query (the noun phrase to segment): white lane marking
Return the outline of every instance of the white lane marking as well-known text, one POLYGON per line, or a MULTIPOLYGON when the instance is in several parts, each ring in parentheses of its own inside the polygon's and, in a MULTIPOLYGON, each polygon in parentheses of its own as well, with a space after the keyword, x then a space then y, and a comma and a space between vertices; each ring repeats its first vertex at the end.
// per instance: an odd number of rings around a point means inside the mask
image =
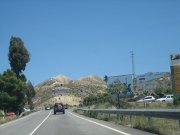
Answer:
POLYGON ((122 131, 112 128, 107 126, 94 121, 81 117, 72 113, 68 111, 67 110, 68 113, 76 117, 84 120, 95 124, 108 129, 122 134, 125 135, 132 135, 127 133, 126 133, 122 131))
POLYGON ((51 110, 47 117, 34 129, 29 135, 33 135, 40 126, 47 120, 50 115, 52 111, 53 110, 51 110))

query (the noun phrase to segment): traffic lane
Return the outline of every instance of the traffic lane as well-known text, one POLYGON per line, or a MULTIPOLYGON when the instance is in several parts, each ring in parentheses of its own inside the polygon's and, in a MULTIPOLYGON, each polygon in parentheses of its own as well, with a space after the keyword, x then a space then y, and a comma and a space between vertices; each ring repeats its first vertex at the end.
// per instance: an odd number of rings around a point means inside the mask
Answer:
POLYGON ((50 112, 51 111, 39 111, 41 112, 36 112, 21 118, 11 122, 4 124, 0 126, 0 135, 12 135, 10 134, 15 135, 13 134, 18 135, 29 135, 37 126, 38 125, 42 122, 45 117, 47 117, 50 112))
POLYGON ((103 128, 99 126, 89 123, 88 122, 77 118, 66 112, 66 114, 59 113, 55 115, 53 113, 44 123, 33 135, 69 135, 97 135, 95 134, 104 135, 120 135, 116 133, 109 130, 103 128))
POLYGON ((95 134, 104 135, 154 135, 152 134, 138 130, 125 127, 118 125, 118 126, 114 124, 110 123, 105 123, 102 121, 93 119, 93 120, 94 121, 98 123, 105 125, 103 126, 108 126, 109 128, 101 126, 83 119, 80 119, 83 118, 88 119, 88 120, 92 120, 91 118, 90 118, 79 116, 82 118, 77 117, 76 117, 74 113, 70 112, 68 113, 66 110, 66 114, 61 114, 61 113, 54 115, 52 114, 44 123, 33 135, 60 135, 58 134, 67 135, 97 135, 95 134))

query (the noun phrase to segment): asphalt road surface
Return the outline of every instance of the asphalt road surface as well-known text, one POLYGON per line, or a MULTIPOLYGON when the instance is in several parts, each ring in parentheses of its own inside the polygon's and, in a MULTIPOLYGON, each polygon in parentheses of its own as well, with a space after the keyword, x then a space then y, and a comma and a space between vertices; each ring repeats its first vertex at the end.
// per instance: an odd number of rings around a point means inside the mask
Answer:
POLYGON ((119 125, 114 124, 112 123, 94 119, 92 118, 85 117, 71 112, 67 110, 65 114, 59 114, 53 115, 52 110, 50 111, 44 111, 36 112, 34 113, 14 121, 1 125, 0 126, 0 135, 153 135, 153 134, 135 129, 119 125))

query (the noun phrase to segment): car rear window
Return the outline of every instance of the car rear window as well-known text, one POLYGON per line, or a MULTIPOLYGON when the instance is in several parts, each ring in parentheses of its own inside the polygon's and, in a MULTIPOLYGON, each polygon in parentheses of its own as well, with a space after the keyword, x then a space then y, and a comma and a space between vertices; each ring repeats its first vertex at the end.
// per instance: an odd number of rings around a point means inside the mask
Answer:
POLYGON ((144 99, 152 99, 152 97, 147 97, 144 99))

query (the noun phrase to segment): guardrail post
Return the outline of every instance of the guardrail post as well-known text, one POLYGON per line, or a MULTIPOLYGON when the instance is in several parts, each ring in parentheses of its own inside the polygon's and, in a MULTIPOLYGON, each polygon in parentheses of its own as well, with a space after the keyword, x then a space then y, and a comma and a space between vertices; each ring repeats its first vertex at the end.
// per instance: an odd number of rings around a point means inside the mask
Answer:
POLYGON ((135 123, 135 116, 131 115, 130 114, 130 118, 131 128, 133 128, 135 123))
POLYGON ((144 108, 146 108, 146 102, 144 102, 144 108))
POLYGON ((130 122, 132 129, 133 127, 132 116, 131 114, 130 116, 130 122))
POLYGON ((94 112, 95 118, 97 118, 98 114, 98 112, 94 112))
POLYGON ((85 116, 89 116, 89 111, 87 109, 85 112, 85 116))
POLYGON ((92 112, 90 110, 89 113, 90 117, 92 117, 92 112))
POLYGON ((119 114, 119 120, 121 124, 123 123, 124 119, 123 114, 119 114))
POLYGON ((150 126, 151 118, 151 117, 148 117, 148 122, 150 128, 151 124, 150 126))
POLYGON ((117 119, 119 122, 119 114, 117 112, 117 119))
POLYGON ((87 111, 85 109, 83 113, 86 117, 87 115, 87 111))
POLYGON ((108 119, 110 120, 110 112, 108 115, 108 119))
POLYGON ((102 115, 102 121, 105 117, 105 114, 103 112, 102 115))
POLYGON ((101 118, 103 119, 103 113, 100 113, 101 118))
POLYGON ((82 110, 80 111, 81 115, 84 114, 84 111, 82 110))

